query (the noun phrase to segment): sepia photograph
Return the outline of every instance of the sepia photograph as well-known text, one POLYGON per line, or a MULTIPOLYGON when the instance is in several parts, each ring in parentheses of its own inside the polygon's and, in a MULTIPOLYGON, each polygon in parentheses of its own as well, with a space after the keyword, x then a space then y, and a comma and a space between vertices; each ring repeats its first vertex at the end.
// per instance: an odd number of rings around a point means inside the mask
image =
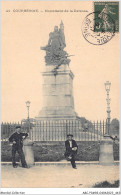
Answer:
POLYGON ((106 190, 119 193, 120 189, 120 127, 120 44, 119 19, 119 1, 75 1, 43 1, 21 1, 1 1, 1 190, 0 194, 13 194, 10 189, 17 189, 21 190, 16 194, 26 194, 24 188, 31 189, 29 194, 34 194, 32 190, 38 188, 38 194, 44 188, 68 189, 79 189, 81 194, 90 194, 90 190, 106 190))

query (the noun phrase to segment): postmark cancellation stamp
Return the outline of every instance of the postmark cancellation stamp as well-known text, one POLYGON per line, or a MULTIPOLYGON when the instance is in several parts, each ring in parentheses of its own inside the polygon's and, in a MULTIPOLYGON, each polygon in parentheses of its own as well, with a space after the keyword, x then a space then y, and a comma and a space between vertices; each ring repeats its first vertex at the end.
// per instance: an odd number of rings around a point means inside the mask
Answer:
POLYGON ((95 28, 96 33, 97 32, 101 32, 104 31, 109 32, 113 30, 115 30, 115 32, 119 32, 119 3, 118 1, 116 2, 94 2, 94 10, 95 14, 94 15, 94 19, 95 19, 97 24, 97 28, 95 28), (112 22, 114 25, 114 29, 112 29, 112 22))
POLYGON ((82 26, 82 33, 84 38, 90 43, 94 45, 102 45, 108 42, 114 37, 115 33, 119 32, 119 2, 94 2, 94 12, 91 13, 87 15, 84 19, 82 26))

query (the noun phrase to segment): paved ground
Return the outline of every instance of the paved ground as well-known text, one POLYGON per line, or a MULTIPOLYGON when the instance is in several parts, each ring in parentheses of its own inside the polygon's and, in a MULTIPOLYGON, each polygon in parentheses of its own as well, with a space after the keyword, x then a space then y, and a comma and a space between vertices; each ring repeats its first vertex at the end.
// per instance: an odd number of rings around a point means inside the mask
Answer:
POLYGON ((81 188, 92 187, 95 183, 104 181, 106 180, 112 183, 116 180, 120 179, 119 178, 119 167, 118 165, 112 166, 103 166, 95 164, 81 164, 77 165, 77 169, 72 169, 70 165, 71 164, 64 164, 54 165, 56 164, 51 165, 47 164, 47 165, 43 164, 39 165, 40 164, 37 165, 32 167, 28 169, 26 169, 19 167, 17 169, 13 169, 11 165, 2 165, 2 169, 1 182, 2 188, 30 188, 28 187, 35 188, 71 188, 69 187, 81 188))

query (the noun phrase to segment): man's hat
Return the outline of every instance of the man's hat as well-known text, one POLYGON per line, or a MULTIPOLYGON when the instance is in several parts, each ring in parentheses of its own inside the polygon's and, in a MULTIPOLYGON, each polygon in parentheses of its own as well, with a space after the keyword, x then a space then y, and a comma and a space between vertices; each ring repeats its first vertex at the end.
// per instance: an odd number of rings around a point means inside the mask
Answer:
POLYGON ((72 134, 68 134, 67 137, 71 136, 72 137, 74 136, 72 134))
POLYGON ((18 125, 17 124, 16 129, 21 128, 21 127, 22 126, 18 125))

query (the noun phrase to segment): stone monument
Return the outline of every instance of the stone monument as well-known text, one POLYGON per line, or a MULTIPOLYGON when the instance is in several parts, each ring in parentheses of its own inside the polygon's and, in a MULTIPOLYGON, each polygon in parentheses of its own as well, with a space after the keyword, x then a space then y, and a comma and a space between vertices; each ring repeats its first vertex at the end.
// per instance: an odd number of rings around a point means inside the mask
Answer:
POLYGON ((58 26, 54 26, 54 31, 49 33, 49 38, 47 46, 43 47, 40 49, 45 50, 46 54, 45 59, 46 67, 45 65, 45 70, 42 74, 43 78, 43 97, 44 101, 43 103, 43 107, 40 111, 38 117, 37 115, 36 120, 52 120, 57 119, 55 120, 68 119, 76 119, 77 115, 74 109, 73 87, 73 80, 74 76, 69 66, 70 61, 69 57, 70 57, 66 51, 64 51, 65 46, 66 47, 64 31, 64 26, 62 20, 59 29, 58 26))

